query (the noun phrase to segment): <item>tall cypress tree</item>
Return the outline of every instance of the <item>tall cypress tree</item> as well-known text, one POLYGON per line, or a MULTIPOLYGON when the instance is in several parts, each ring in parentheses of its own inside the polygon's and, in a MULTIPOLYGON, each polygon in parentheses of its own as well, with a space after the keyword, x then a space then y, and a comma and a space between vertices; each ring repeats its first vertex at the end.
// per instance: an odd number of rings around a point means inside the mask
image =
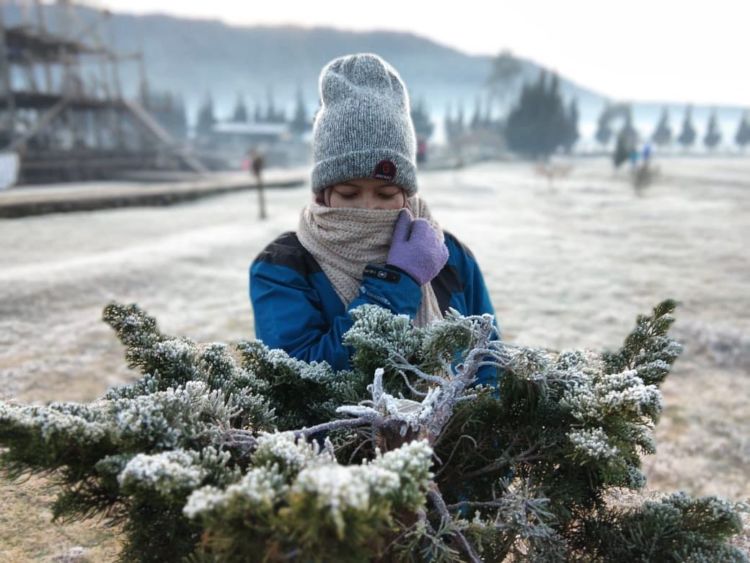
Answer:
POLYGON ((475 103, 474 112, 471 119, 470 126, 471 130, 474 131, 478 130, 481 126, 482 122, 481 103, 480 97, 478 95, 475 99, 475 103))
POLYGON ((187 137, 188 127, 187 115, 185 103, 183 96, 180 93, 176 98, 174 111, 175 115, 174 128, 174 134, 179 139, 184 139, 187 137))
POLYGON ((692 122, 692 107, 688 106, 686 109, 685 115, 683 120, 682 129, 677 139, 678 142, 686 149, 690 148, 694 144, 696 136, 696 132, 692 122))
POLYGON ((424 100, 420 98, 411 108, 411 115, 415 130, 416 135, 426 140, 430 138, 434 130, 434 125, 431 120, 427 109, 424 100))
POLYGON ((506 50, 499 54, 492 62, 492 69, 489 77, 487 81, 487 85, 490 89, 491 99, 499 102, 501 114, 505 114, 508 110, 507 106, 510 97, 515 92, 518 82, 523 74, 523 66, 520 61, 513 56, 511 52, 506 50))
POLYGON ((608 103, 603 109, 597 121, 597 129, 595 135, 597 142, 604 147, 608 145, 612 137, 613 133, 610 123, 610 107, 608 103))
POLYGON ((446 140, 450 143, 455 135, 455 127, 453 121, 452 112, 452 108, 449 102, 446 107, 446 110, 443 123, 446 140))
POLYGON ((613 161, 616 168, 623 164, 628 158, 632 152, 636 149, 639 139, 639 135, 633 124, 632 112, 632 108, 628 107, 626 111, 625 119, 622 127, 617 136, 616 141, 615 150, 613 156, 613 161))
POLYGON ((212 133, 216 121, 212 96, 208 92, 203 104, 199 110, 197 121, 196 130, 198 136, 204 136, 212 133))
POLYGON ((465 120, 463 103, 459 103, 458 112, 456 120, 454 123, 454 131, 457 136, 463 135, 466 127, 465 120))
POLYGON ((672 130, 669 121, 669 111, 667 107, 664 106, 660 119, 654 132, 652 135, 652 141, 659 146, 668 146, 672 141, 672 130))
POLYGON ((737 131, 735 135, 735 142, 740 148, 744 150, 746 145, 750 144, 750 112, 746 112, 741 118, 737 131))
POLYGON ((713 150, 720 143, 722 136, 719 130, 715 109, 710 116, 706 132, 704 138, 704 144, 709 150, 713 150))
POLYGON ((566 117, 565 126, 565 136, 562 144, 566 153, 570 153, 573 147, 580 137, 578 129, 579 113, 577 99, 574 98, 570 103, 566 117))
POLYGON ((549 80, 546 72, 542 71, 534 84, 524 86, 517 104, 509 114, 506 126, 506 139, 512 151, 534 158, 546 158, 563 145, 568 133, 568 122, 565 107, 559 91, 559 78, 554 74, 549 80))
POLYGON ((248 114, 247 110, 242 94, 238 93, 237 99, 233 113, 232 121, 238 123, 246 123, 248 120, 248 114))
POLYGON ((311 124, 308 119, 303 94, 301 88, 298 88, 297 97, 294 115, 290 124, 291 129, 294 133, 301 134, 311 127, 311 124))

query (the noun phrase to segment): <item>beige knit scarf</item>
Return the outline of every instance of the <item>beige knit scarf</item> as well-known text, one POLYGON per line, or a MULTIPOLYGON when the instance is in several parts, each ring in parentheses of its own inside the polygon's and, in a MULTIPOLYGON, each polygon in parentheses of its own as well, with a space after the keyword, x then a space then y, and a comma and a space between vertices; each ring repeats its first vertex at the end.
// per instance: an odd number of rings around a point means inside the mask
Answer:
MULTIPOLYGON (((346 306, 358 295, 364 269, 367 264, 385 264, 395 223, 401 210, 378 210, 328 207, 311 202, 301 213, 297 235, 300 242, 313 256, 333 285, 336 292, 346 306)), ((415 321, 416 326, 424 326, 432 321, 443 318, 437 299, 430 283, 421 286, 422 297, 415 321)), ((425 202, 416 196, 407 199, 407 206, 416 218, 426 218, 437 230, 442 241, 443 231, 432 217, 425 202)))

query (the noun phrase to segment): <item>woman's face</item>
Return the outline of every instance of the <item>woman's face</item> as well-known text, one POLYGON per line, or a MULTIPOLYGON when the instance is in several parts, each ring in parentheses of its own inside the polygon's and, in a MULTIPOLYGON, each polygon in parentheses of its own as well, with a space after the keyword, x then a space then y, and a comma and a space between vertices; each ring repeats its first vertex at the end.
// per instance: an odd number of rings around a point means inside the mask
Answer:
POLYGON ((329 187, 325 190, 324 197, 325 204, 330 207, 387 210, 399 209, 406 206, 406 196, 404 191, 400 186, 372 178, 360 178, 337 184, 329 187))

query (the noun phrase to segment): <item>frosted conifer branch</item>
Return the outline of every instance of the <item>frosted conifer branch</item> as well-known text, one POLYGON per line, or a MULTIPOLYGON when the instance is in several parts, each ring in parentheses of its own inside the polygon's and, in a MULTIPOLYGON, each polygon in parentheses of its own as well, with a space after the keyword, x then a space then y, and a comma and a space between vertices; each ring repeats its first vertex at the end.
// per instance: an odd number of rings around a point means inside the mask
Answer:
POLYGON ((492 316, 461 317, 454 311, 429 327, 413 327, 410 320, 373 306, 355 317, 353 372, 333 372, 328 365, 298 361, 256 342, 244 345, 241 368, 220 344, 205 347, 159 334, 154 321, 134 308, 111 308, 111 319, 129 350, 129 358, 147 375, 135 384, 115 390, 96 403, 17 406, 0 402, 0 429, 5 467, 18 470, 61 470, 68 492, 57 500, 61 515, 126 514, 128 532, 123 559, 171 559, 182 544, 181 559, 252 559, 271 545, 277 559, 353 560, 396 559, 402 554, 480 562, 479 553, 491 560, 565 560, 593 554, 607 560, 627 560, 647 549, 653 560, 740 560, 725 541, 740 528, 738 517, 718 501, 679 496, 625 512, 605 506, 586 511, 588 500, 606 495, 608 487, 642 487, 639 454, 654 449, 652 431, 662 407, 658 387, 680 350, 666 335, 670 304, 642 320, 620 353, 561 352, 497 342, 492 316), (481 367, 507 368, 502 401, 474 386, 481 367), (376 369, 370 387, 364 388, 375 365, 396 369, 412 396, 391 396, 384 384, 384 369, 376 369), (320 443, 320 433, 350 429, 341 441, 320 443), (666 543, 660 536, 666 516, 672 523, 666 543), (208 552, 194 551, 198 531, 208 552), (479 509, 471 522, 465 518, 464 509, 479 509), (441 491, 460 501, 447 507, 441 491), (499 478, 503 471, 513 475, 512 484, 499 478), (405 358, 418 358, 421 364, 411 367, 405 358), (700 530, 683 525, 700 521, 700 530), (601 479, 587 479, 595 470, 601 479))
POLYGON ((420 391, 419 391, 412 386, 408 378, 403 370, 399 370, 398 374, 399 373, 403 379, 405 384, 412 394, 418 397, 424 397, 428 394, 420 391))
POLYGON ((411 364, 401 355, 396 354, 391 357, 393 367, 401 371, 408 371, 413 373, 419 378, 432 383, 442 386, 446 385, 446 380, 444 378, 426 373, 417 367, 411 364))
MULTIPOLYGON (((444 524, 448 524, 452 522, 452 518, 444 500, 436 484, 432 482, 428 490, 428 498, 433 504, 439 513, 444 524)), ((458 541, 469 561, 473 563, 483 563, 479 557, 470 543, 461 531, 454 528, 452 532, 458 541)))
POLYGON ((352 428, 360 426, 371 425, 379 426, 380 416, 362 416, 352 419, 345 419, 337 420, 294 431, 295 436, 308 438, 318 433, 328 432, 344 428, 352 428))

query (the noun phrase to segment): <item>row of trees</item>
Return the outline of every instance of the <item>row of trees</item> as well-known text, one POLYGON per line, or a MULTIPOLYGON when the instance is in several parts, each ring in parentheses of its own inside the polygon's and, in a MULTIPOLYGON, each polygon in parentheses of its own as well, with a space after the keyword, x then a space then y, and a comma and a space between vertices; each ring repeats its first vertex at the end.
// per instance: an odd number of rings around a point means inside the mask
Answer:
MULTIPOLYGON (((243 96, 239 94, 229 121, 236 123, 288 123, 291 131, 296 134, 302 134, 311 129, 313 117, 308 113, 303 94, 300 88, 297 93, 295 106, 290 118, 287 118, 286 110, 277 107, 271 90, 269 90, 265 108, 257 102, 252 117, 248 110, 243 96)), ((428 139, 433 135, 434 125, 430 119, 429 112, 425 104, 424 100, 420 99, 412 105, 411 114, 417 136, 424 139, 428 139)), ((215 110, 212 96, 208 94, 198 112, 196 130, 198 136, 209 133, 218 121, 215 110)))
MULTIPOLYGON (((502 100, 497 91, 491 90, 491 95, 484 108, 477 97, 473 116, 467 120, 464 115, 463 107, 459 106, 457 113, 454 117, 450 106, 447 110, 444 125, 448 143, 462 143, 469 134, 480 132, 496 136, 502 139, 509 149, 519 154, 534 158, 543 158, 559 150, 570 152, 580 136, 578 127, 579 119, 578 104, 576 98, 566 103, 561 94, 559 78, 542 71, 535 82, 523 85, 516 104, 510 107, 506 118, 492 116, 493 101, 502 100)), ((516 80, 517 72, 513 69, 508 69, 516 80)), ((507 55, 503 60, 508 61, 507 55)))
POLYGON ((492 104, 490 99, 483 107, 480 97, 476 97, 474 110, 471 117, 465 115, 463 106, 459 104, 455 116, 453 113, 453 109, 450 105, 447 107, 444 119, 444 128, 446 136, 449 142, 454 142, 468 133, 479 131, 491 131, 502 133, 503 129, 503 120, 492 116, 492 104))
MULTIPOLYGON (((290 119, 288 119, 284 108, 279 108, 276 103, 271 89, 269 88, 265 108, 260 103, 256 102, 253 113, 249 111, 242 94, 238 94, 234 108, 227 121, 238 123, 289 123, 292 131, 296 133, 302 133, 311 127, 311 123, 301 90, 298 90, 295 107, 290 119)), ((212 95, 208 93, 198 111, 196 122, 196 134, 200 136, 210 133, 218 120, 215 109, 212 95)))
MULTIPOLYGON (((519 154, 534 158, 543 158, 559 150, 569 153, 579 139, 579 110, 576 98, 566 102, 561 94, 559 76, 542 72, 537 80, 522 87, 516 104, 510 107, 506 119, 493 116, 491 98, 484 106, 477 97, 472 116, 465 115, 463 107, 459 105, 455 114, 449 106, 444 117, 444 130, 449 143, 461 142, 467 135, 481 131, 503 138, 509 149, 519 154)), ((605 106, 598 120, 595 139, 603 147, 608 147, 613 140, 622 139, 634 146, 643 140, 650 140, 655 146, 668 147, 676 143, 688 150, 698 142, 698 133, 693 123, 692 108, 687 106, 679 132, 675 131, 670 122, 670 111, 665 107, 652 135, 644 138, 634 126, 631 107, 622 103, 605 106), (617 130, 613 122, 621 124, 617 130)), ((270 88, 265 106, 256 103, 253 113, 249 111, 242 95, 238 95, 235 107, 227 120, 238 123, 287 123, 294 134, 303 134, 312 127, 312 116, 307 110, 302 91, 298 91, 295 106, 290 116, 276 104, 270 88)), ((184 101, 179 97, 168 94, 150 94, 144 104, 165 128, 177 138, 185 138, 187 134, 187 122, 184 101)), ((427 140, 433 135, 435 126, 423 99, 417 99, 412 106, 412 117, 417 135, 420 139, 427 140)), ((212 96, 208 94, 199 109, 196 121, 196 132, 198 136, 209 133, 218 121, 212 96)), ((709 118, 702 140, 707 149, 714 149, 723 141, 716 111, 709 118)), ((744 113, 734 136, 734 142, 743 149, 750 144, 750 113, 744 113)))
MULTIPOLYGON (((688 106, 685 112, 679 133, 674 132, 670 122, 670 116, 668 108, 664 108, 660 118, 653 132, 647 140, 660 147, 668 147, 676 142, 685 149, 693 147, 698 139, 698 134, 693 123, 692 108, 688 106)), ((608 146, 615 134, 610 122, 614 118, 621 115, 623 119, 623 125, 617 135, 617 139, 626 137, 634 143, 640 139, 640 135, 633 125, 632 110, 629 106, 610 106, 605 108, 599 118, 596 134, 596 140, 603 146, 608 146)), ((714 110, 709 117, 702 140, 705 147, 711 150, 716 148, 722 141, 722 135, 716 113, 714 110)), ((750 143, 750 113, 746 112, 741 118, 734 136, 734 142, 743 149, 750 143)))
POLYGON ((508 147, 515 152, 536 158, 548 156, 559 149, 570 152, 579 138, 578 126, 579 114, 576 98, 566 105, 560 92, 559 79, 556 75, 549 76, 543 71, 536 83, 524 85, 517 105, 511 109, 506 121, 505 134, 508 147))
POLYGON ((188 127, 187 116, 184 99, 181 95, 176 95, 170 92, 160 92, 148 90, 142 88, 140 92, 140 101, 142 106, 176 139, 184 139, 187 137, 188 127))

